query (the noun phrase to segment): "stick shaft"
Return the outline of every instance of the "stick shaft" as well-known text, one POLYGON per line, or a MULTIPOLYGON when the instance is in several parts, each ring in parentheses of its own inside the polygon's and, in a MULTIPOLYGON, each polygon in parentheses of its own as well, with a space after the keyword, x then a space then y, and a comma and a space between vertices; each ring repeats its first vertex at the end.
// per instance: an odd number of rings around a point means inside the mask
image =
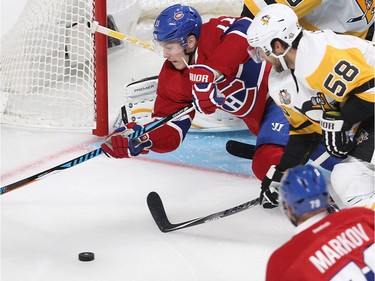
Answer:
MULTIPOLYGON (((244 203, 222 211, 217 212, 212 214, 176 224, 170 222, 168 218, 161 199, 159 195, 155 192, 151 192, 147 198, 147 203, 152 216, 155 222, 159 228, 162 232, 169 232, 202 224, 217 220, 243 211, 258 205, 260 204, 259 197, 244 203)), ((326 160, 330 156, 326 151, 315 160, 311 165, 318 166, 326 160)))
POLYGON ((102 34, 125 41, 132 44, 149 50, 154 51, 154 47, 153 43, 145 42, 137 38, 129 36, 125 34, 119 32, 97 24, 96 26, 96 30, 95 31, 102 34))
MULTIPOLYGON (((53 173, 56 173, 68 168, 70 168, 95 157, 103 153, 102 148, 98 148, 62 164, 58 165, 54 167, 21 180, 11 184, 1 187, 0 191, 0 195, 29 184, 35 181, 37 181, 53 173)), ((127 137, 130 139, 134 139, 137 138, 154 130, 160 127, 168 122, 173 120, 188 113, 194 109, 193 105, 191 104, 174 113, 153 122, 144 127, 140 130, 136 131, 127 137)))

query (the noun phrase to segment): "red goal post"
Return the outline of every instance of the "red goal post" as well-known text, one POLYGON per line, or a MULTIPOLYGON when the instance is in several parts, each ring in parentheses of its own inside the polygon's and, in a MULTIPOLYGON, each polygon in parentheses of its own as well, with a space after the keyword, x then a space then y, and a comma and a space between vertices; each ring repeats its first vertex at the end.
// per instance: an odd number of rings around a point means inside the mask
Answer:
POLYGON ((90 23, 94 20, 106 26, 106 0, 29 0, 23 10, 15 25, 1 38, 1 57, 0 61, 1 73, 1 123, 27 127, 88 130, 99 136, 108 135, 108 100, 107 59, 107 37, 101 34, 92 34, 90 30, 90 23))

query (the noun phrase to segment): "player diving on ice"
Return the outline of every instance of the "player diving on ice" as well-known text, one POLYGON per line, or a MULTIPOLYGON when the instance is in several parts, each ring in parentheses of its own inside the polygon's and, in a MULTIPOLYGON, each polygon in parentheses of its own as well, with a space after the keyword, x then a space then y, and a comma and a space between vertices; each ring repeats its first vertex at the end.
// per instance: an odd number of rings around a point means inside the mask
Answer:
MULTIPOLYGON (((163 54, 165 60, 159 75, 155 101, 152 115, 155 119, 163 117, 193 103, 196 110, 205 114, 210 114, 219 109, 243 120, 250 132, 257 136, 256 151, 253 158, 252 167, 254 173, 259 179, 263 179, 270 166, 279 162, 288 138, 288 129, 287 122, 281 110, 268 96, 268 76, 271 65, 265 63, 257 64, 250 57, 247 51, 248 46, 246 32, 251 22, 248 18, 225 17, 213 18, 203 25, 199 13, 191 7, 178 4, 168 7, 155 20, 153 36, 157 46, 163 54)), ((102 146, 103 151, 109 156, 116 158, 124 158, 133 157, 150 152, 165 153, 176 150, 183 141, 195 115, 195 111, 171 122, 133 142, 126 137, 143 125, 132 122, 119 129, 107 137, 106 141, 102 146)))

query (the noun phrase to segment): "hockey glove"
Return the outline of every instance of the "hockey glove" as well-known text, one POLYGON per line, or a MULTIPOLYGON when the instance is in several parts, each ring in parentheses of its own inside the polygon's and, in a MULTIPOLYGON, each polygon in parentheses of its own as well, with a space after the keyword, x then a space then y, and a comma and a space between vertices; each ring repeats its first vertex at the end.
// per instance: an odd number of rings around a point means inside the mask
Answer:
POLYGON ((278 206, 278 196, 279 192, 278 191, 283 173, 277 169, 275 165, 272 165, 269 169, 266 175, 261 184, 260 203, 263 207, 263 208, 270 209, 274 208, 278 206))
POLYGON ((216 83, 223 80, 223 76, 213 69, 205 65, 196 64, 198 65, 190 65, 189 76, 193 87, 192 91, 194 100, 194 106, 197 111, 201 113, 210 114, 214 113, 217 107, 223 104, 224 100, 224 95, 221 94, 217 88, 216 83))
POLYGON ((328 111, 324 112, 321 118, 320 123, 323 135, 323 140, 327 151, 330 155, 335 156, 341 158, 346 158, 348 153, 351 151, 354 146, 354 143, 348 135, 350 128, 347 124, 345 124, 340 112, 336 111, 328 111))
POLYGON ((149 139, 149 135, 146 134, 136 139, 132 140, 128 138, 129 135, 143 128, 143 127, 133 122, 126 124, 126 127, 121 127, 107 137, 105 142, 100 146, 104 152, 108 157, 119 158, 129 158, 137 156, 140 154, 147 154, 152 145, 152 141, 149 139))

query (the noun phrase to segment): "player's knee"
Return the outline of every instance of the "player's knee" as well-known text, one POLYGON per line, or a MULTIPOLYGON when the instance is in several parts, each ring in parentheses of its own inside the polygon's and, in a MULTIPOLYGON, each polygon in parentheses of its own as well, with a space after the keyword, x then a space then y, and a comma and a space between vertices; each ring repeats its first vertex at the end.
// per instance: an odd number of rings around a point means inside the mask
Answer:
POLYGON ((284 147, 282 146, 269 144, 265 144, 258 147, 257 148, 254 155, 252 165, 252 169, 254 174, 259 180, 263 180, 267 172, 271 165, 275 165, 279 164, 280 159, 282 156, 284 152, 284 147))

